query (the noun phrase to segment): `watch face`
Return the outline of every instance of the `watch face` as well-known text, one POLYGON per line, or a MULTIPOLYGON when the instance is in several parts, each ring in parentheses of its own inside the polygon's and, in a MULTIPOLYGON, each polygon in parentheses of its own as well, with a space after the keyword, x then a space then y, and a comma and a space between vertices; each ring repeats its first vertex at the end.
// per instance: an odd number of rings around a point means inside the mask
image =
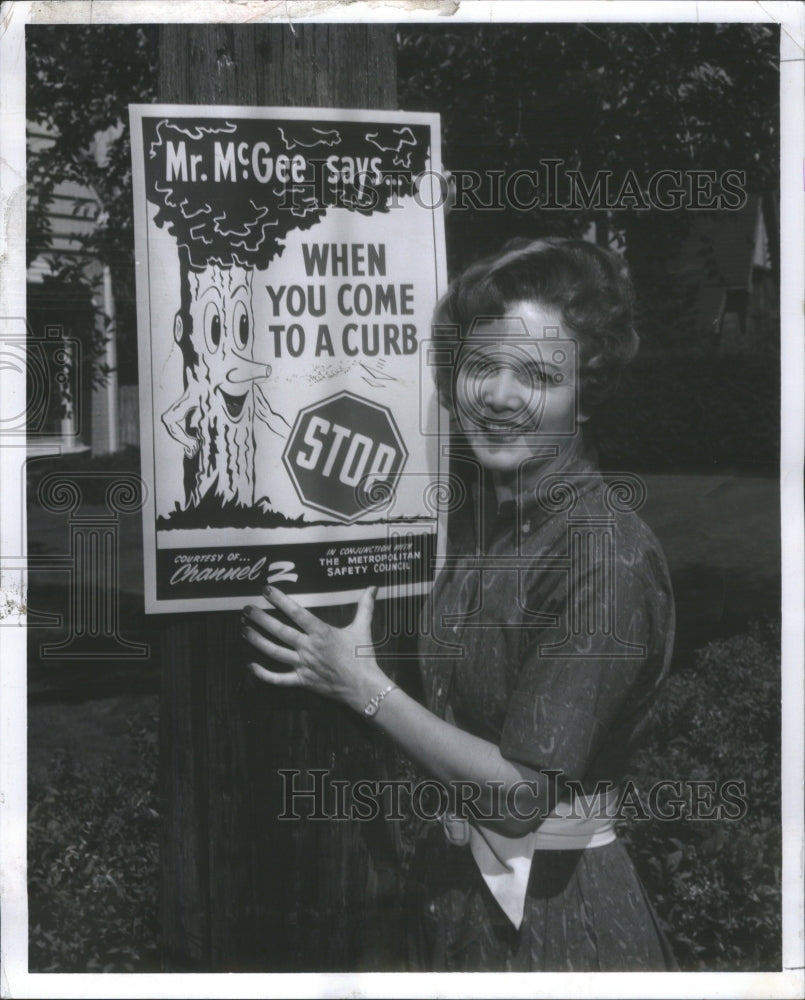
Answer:
POLYGON ((378 709, 378 702, 372 701, 364 708, 364 714, 369 717, 373 716, 377 713, 378 709))

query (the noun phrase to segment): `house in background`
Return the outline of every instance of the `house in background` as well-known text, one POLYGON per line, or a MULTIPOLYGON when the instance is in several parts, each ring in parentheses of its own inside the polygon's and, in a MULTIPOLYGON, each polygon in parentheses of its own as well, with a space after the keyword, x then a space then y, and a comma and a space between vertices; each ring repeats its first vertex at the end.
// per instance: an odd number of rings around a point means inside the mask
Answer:
MULTIPOLYGON (((101 217, 102 207, 94 191, 71 180, 57 185, 46 209, 49 233, 42 245, 28 247, 27 298, 29 381, 46 379, 48 389, 43 413, 37 413, 36 435, 39 446, 52 447, 54 453, 91 450, 92 454, 115 452, 129 444, 138 444, 137 409, 137 386, 118 386, 114 293, 110 268, 86 246, 101 217), (102 363, 108 373, 104 379, 93 379, 90 369, 90 346, 99 340, 103 343, 102 363)), ((27 143, 33 151, 55 140, 35 124, 27 123, 27 143)), ((98 135, 93 153, 100 163, 105 158, 106 136, 98 135)))
POLYGON ((741 210, 694 216, 686 241, 671 268, 671 274, 680 281, 690 295, 698 334, 720 354, 746 354, 758 351, 779 350, 779 259, 776 235, 779 231, 778 211, 774 199, 751 196, 741 210))

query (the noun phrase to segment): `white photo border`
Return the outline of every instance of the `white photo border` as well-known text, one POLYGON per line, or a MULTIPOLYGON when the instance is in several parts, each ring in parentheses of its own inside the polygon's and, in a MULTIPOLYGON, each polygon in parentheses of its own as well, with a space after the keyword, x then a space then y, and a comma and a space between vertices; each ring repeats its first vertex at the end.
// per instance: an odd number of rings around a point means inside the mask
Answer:
MULTIPOLYGON (((783 750, 783 971, 762 973, 490 974, 466 975, 396 974, 281 975, 273 974, 120 974, 88 975, 30 974, 27 967, 28 934, 26 884, 26 751, 25 508, 21 484, 26 454, 25 440, 0 446, 0 480, 2 487, 0 610, 4 627, 0 628, 1 699, 0 705, 0 887, 2 894, 2 951, 0 993, 5 997, 193 997, 340 996, 683 997, 797 997, 805 995, 805 925, 803 919, 803 817, 804 757, 803 608, 805 604, 803 522, 803 459, 805 452, 803 289, 805 224, 803 119, 805 8, 797 2, 576 2, 554 3, 448 0, 417 4, 399 0, 341 3, 333 0, 268 3, 251 0, 196 2, 133 0, 30 3, 11 0, 0 7, 0 167, 0 201, 5 225, 0 229, 0 321, 6 338, 25 315, 25 24, 181 22, 185 23, 349 21, 382 22, 596 22, 767 22, 781 25, 781 246, 782 406, 781 467, 783 654, 782 740, 783 750)), ((0 372, 0 426, 25 410, 25 370, 3 368, 0 372)))

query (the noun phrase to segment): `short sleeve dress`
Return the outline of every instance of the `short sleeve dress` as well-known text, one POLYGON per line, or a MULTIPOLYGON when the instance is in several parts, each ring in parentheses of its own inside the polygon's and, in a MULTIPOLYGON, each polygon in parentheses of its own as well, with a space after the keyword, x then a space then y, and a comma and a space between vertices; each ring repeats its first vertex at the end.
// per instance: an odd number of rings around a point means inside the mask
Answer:
MULTIPOLYGON (((581 455, 516 499, 494 509, 491 517, 466 517, 451 546, 453 557, 438 578, 429 601, 428 626, 420 641, 421 671, 427 706, 463 729, 499 745, 503 756, 537 770, 552 769, 592 792, 599 781, 620 782, 633 747, 649 723, 657 691, 669 667, 674 635, 674 605, 666 562, 655 536, 633 511, 640 503, 640 484, 636 477, 605 483, 590 456, 581 455)), ((582 850, 538 851, 534 853, 522 924, 518 930, 509 922, 478 872, 468 847, 449 844, 436 824, 420 845, 418 870, 423 894, 426 964, 441 971, 629 971, 674 969, 673 956, 622 842, 582 850)))

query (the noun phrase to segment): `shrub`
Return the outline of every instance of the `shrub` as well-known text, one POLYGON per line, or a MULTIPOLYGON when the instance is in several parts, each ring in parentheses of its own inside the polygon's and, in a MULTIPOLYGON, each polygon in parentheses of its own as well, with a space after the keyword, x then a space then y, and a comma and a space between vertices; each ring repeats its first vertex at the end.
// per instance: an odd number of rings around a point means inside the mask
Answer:
POLYGON ((631 774, 642 794, 659 779, 724 781, 734 779, 745 782, 746 816, 735 820, 628 821, 622 831, 642 878, 671 939, 679 964, 684 970, 745 971, 781 968, 780 672, 779 626, 767 622, 754 624, 747 633, 710 643, 696 654, 692 665, 673 674, 665 689, 659 720, 651 739, 635 759, 631 774))
POLYGON ((159 972, 157 756, 156 724, 149 727, 129 725, 128 737, 137 754, 137 767, 124 772, 107 761, 99 771, 82 767, 64 752, 56 752, 52 761, 50 783, 30 791, 28 821, 29 967, 32 972, 159 972))

